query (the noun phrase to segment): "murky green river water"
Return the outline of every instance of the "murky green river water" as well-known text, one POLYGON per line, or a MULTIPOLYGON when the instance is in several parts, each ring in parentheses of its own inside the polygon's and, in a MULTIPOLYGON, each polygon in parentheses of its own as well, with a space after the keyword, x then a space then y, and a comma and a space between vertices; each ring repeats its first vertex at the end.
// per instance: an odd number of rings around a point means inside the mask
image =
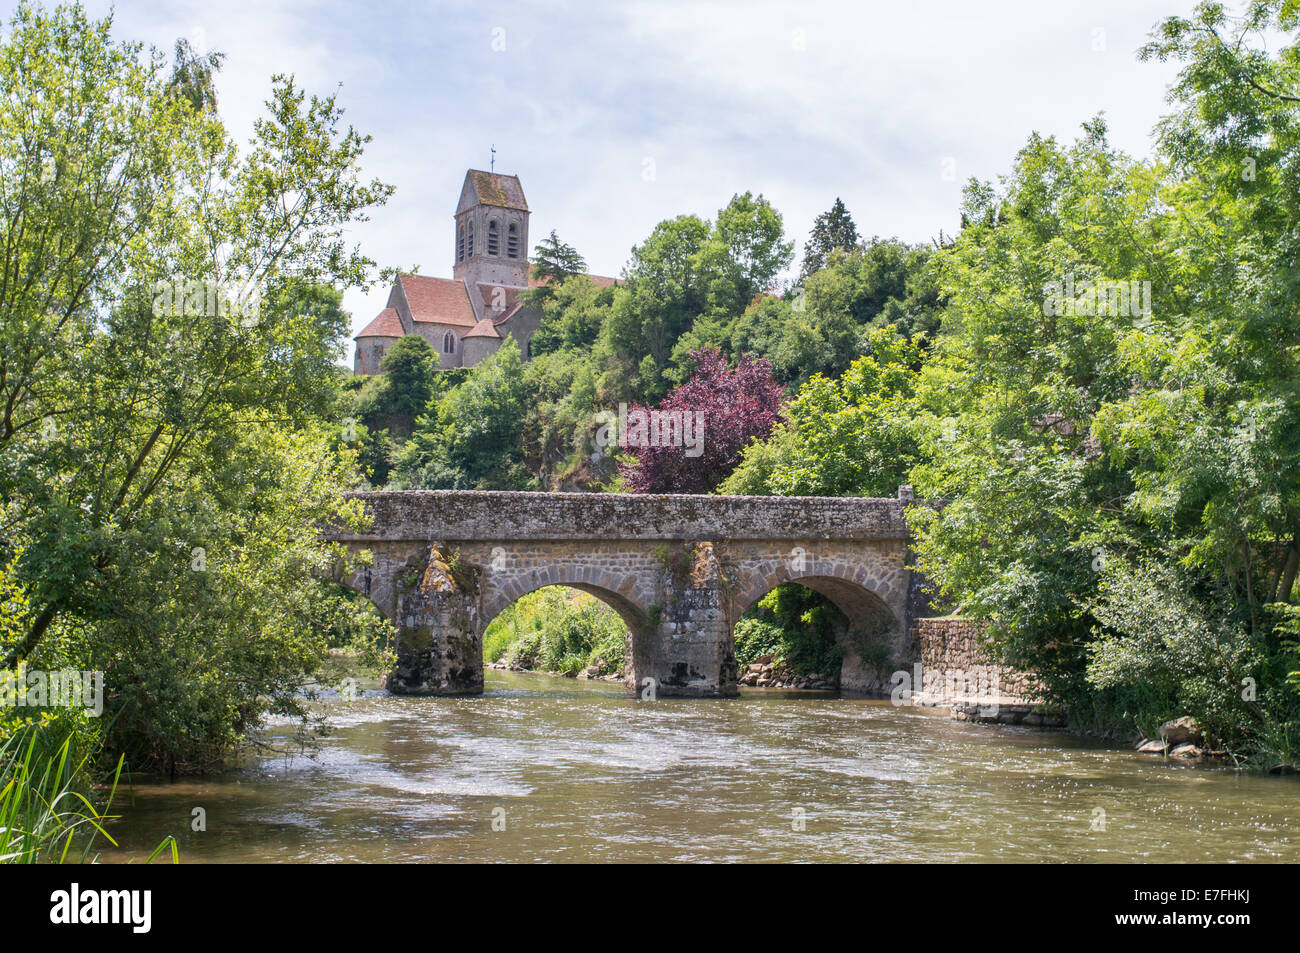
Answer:
POLYGON ((239 772, 175 783, 138 785, 114 831, 123 849, 103 852, 103 861, 142 858, 165 834, 177 834, 183 862, 473 861, 1300 861, 1300 781, 1200 767, 1174 767, 1067 735, 957 723, 938 712, 894 707, 887 701, 756 691, 732 700, 629 700, 615 684, 488 671, 486 695, 470 699, 401 699, 375 691, 353 700, 333 698, 321 703, 336 728, 314 758, 267 756, 239 772), (206 831, 191 830, 195 807, 204 809, 206 831))

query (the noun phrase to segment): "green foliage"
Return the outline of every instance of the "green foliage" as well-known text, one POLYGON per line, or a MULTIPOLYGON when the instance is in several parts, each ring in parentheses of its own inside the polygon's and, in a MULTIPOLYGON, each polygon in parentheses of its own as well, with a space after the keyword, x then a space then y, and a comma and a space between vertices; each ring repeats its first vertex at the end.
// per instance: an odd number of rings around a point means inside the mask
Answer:
POLYGON ((839 642, 848 630, 847 618, 824 597, 801 585, 787 584, 776 588, 762 598, 738 620, 733 633, 737 663, 742 667, 769 656, 782 661, 797 675, 816 674, 831 676, 839 673, 843 652, 839 642))
POLYGON ((531 474, 526 469, 521 442, 521 425, 525 414, 527 397, 522 359, 517 345, 509 335, 497 351, 471 369, 463 382, 451 388, 434 406, 433 412, 417 418, 415 433, 395 455, 392 487, 402 489, 523 489, 531 484, 531 474))
POLYGON ((921 360, 918 346, 899 337, 892 327, 867 333, 871 354, 856 361, 839 380, 815 375, 788 406, 785 419, 767 442, 750 442, 738 467, 720 486, 719 492, 742 495, 793 495, 892 496, 919 459, 919 448, 911 427, 916 408, 913 398, 918 376, 913 366, 921 360))
POLYGON ((601 287, 585 275, 575 275, 531 292, 531 303, 541 308, 543 315, 541 323, 531 339, 531 354, 536 356, 564 349, 590 349, 595 343, 612 306, 614 295, 614 287, 601 287), (538 291, 546 292, 539 300, 538 291))
MULTIPOLYGON (((91 751, 77 752, 79 736, 62 724, 31 725, 0 739, 0 864, 93 862, 95 845, 101 840, 116 845, 106 829, 123 764, 120 757, 102 804, 95 804, 92 783, 91 751)), ((169 836, 155 849, 148 862, 169 849, 174 864, 179 860, 175 839, 169 836)))
POLYGON ((381 363, 381 374, 365 378, 357 396, 353 413, 359 423, 358 434, 362 466, 374 484, 383 485, 389 480, 392 456, 414 430, 417 417, 427 412, 431 403, 449 384, 447 376, 439 372, 440 358, 422 337, 412 333, 401 338, 385 353, 381 363))
POLYGON ((572 676, 592 666, 603 676, 620 672, 624 662, 626 626, 616 612, 594 597, 578 591, 557 586, 543 588, 520 598, 490 622, 484 636, 484 656, 490 662, 504 660, 513 665, 572 676))
MULTIPOLYGON (((1159 564, 1134 567, 1115 559, 1105 568, 1092 614, 1098 623, 1097 639, 1088 644, 1088 681, 1101 690, 1118 687, 1145 692, 1147 702, 1130 713, 1137 727, 1152 733, 1163 720, 1183 713, 1193 715, 1214 743, 1239 746, 1251 732, 1258 706, 1245 700, 1243 687, 1260 680, 1265 648, 1228 615, 1212 616, 1206 603, 1189 595, 1197 583, 1183 575, 1159 564)), ((1217 604, 1227 609, 1232 604, 1226 600, 1217 604)))
MULTIPOLYGON (((913 474, 920 493, 952 500, 941 513, 915 508, 919 562, 967 612, 995 620, 995 647, 1008 662, 1042 674, 1052 694, 1105 725, 1151 728, 1163 718, 1194 712, 1222 742, 1242 751, 1293 731, 1296 690, 1285 682, 1286 630, 1270 603, 1290 604, 1300 547, 1300 392, 1296 390, 1300 300, 1293 267, 1300 206, 1291 156, 1297 141, 1293 44, 1269 56, 1257 32, 1279 8, 1262 2, 1233 24, 1218 5, 1204 4, 1193 18, 1165 20, 1145 53, 1186 63, 1174 93, 1180 109, 1162 125, 1161 162, 1137 162, 1110 149, 1099 120, 1070 148, 1034 135, 1000 190, 974 182, 968 189, 962 236, 939 256, 939 273, 950 302, 937 357, 922 372, 922 447, 928 459, 913 474), (1150 283, 1128 308, 1100 307, 1088 288, 1093 281, 1150 283), (1258 681, 1257 699, 1242 684, 1244 677, 1258 681)), ((1293 10, 1271 21, 1294 34, 1297 23, 1293 10)))
POLYGON ((360 516, 339 511, 342 490, 354 482, 354 453, 338 449, 339 378, 335 370, 349 322, 338 306, 340 290, 364 284, 374 264, 341 241, 343 231, 391 193, 389 186, 361 180, 359 165, 365 138, 342 124, 335 98, 309 97, 285 77, 276 78, 248 149, 241 152, 225 129, 205 86, 220 58, 182 59, 170 73, 161 54, 110 40, 108 21, 91 21, 77 4, 44 11, 21 4, 0 47, 0 201, 10 212, 0 227, 0 272, 27 276, 0 295, 0 499, 6 501, 0 560, 26 605, 3 626, 0 663, 105 671, 107 761, 125 752, 133 767, 204 765, 228 754, 268 712, 296 710, 290 698, 319 662, 321 623, 366 625, 349 603, 314 580, 336 555, 317 538, 320 521, 360 516), (260 306, 233 311, 205 290, 218 286, 236 296, 260 290, 260 306))
POLYGON ((857 246, 859 238, 856 226, 841 199, 837 197, 831 209, 818 215, 805 245, 800 275, 802 279, 826 267, 833 251, 851 251, 857 246))
POLYGON ((533 279, 542 282, 561 282, 573 276, 584 274, 587 269, 586 261, 573 247, 561 241, 558 237, 556 231, 552 230, 548 237, 536 246, 531 262, 533 279))

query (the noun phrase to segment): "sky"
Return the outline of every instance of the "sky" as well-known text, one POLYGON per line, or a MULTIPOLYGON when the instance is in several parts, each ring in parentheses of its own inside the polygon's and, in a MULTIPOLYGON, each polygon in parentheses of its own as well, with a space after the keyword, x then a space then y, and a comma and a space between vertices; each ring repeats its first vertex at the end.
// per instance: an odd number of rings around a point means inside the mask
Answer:
MULTIPOLYGON (((1135 155, 1148 155, 1175 65, 1138 62, 1136 52, 1161 17, 1191 12, 1191 0, 794 2, 408 2, 345 3, 298 0, 122 0, 115 4, 87 1, 93 16, 114 12, 114 35, 170 50, 177 36, 228 56, 217 82, 220 109, 239 140, 246 141, 276 73, 290 73, 311 93, 337 92, 348 122, 370 137, 362 170, 397 187, 387 204, 349 234, 375 262, 450 277, 454 209, 467 168, 488 168, 494 145, 497 171, 519 175, 530 207, 532 245, 553 230, 582 253, 593 273, 618 276, 630 252, 662 220, 690 212, 711 218, 737 192, 761 193, 783 214, 787 236, 801 249, 814 217, 842 197, 862 234, 925 242, 957 230, 962 186, 971 177, 995 181, 1033 131, 1072 140, 1082 122, 1104 112, 1114 145, 1135 155)), ((389 289, 379 284, 344 294, 355 333, 382 309, 389 289)))

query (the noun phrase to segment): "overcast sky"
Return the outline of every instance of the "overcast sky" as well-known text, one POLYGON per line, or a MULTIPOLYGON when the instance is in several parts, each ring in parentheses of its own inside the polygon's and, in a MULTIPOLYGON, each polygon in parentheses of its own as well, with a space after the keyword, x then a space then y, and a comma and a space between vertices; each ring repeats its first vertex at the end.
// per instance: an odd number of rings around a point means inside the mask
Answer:
MULTIPOLYGON (((449 277, 452 263, 452 215, 466 168, 487 168, 494 143, 498 171, 519 175, 532 211, 532 243, 553 229, 582 253, 595 273, 614 275, 659 220, 690 212, 710 217, 737 191, 762 192, 782 214, 800 249, 814 217, 841 196, 864 234, 924 241, 956 229, 962 182, 1003 174, 1031 130, 1072 139, 1083 121, 1104 111, 1117 147, 1146 155, 1174 67, 1139 63, 1134 54, 1161 16, 1191 11, 1185 0, 846 2, 683 2, 353 3, 294 0, 127 0, 116 4, 115 34, 169 49, 178 35, 228 56, 217 86, 222 112, 244 140, 277 72, 292 72, 310 92, 327 93, 339 84, 347 121, 373 137, 364 159, 365 172, 396 185, 394 197, 353 233, 370 258, 449 277)), ((347 294, 355 333, 382 308, 387 288, 347 294)), ((111 5, 91 0, 89 10, 101 16, 111 5)))

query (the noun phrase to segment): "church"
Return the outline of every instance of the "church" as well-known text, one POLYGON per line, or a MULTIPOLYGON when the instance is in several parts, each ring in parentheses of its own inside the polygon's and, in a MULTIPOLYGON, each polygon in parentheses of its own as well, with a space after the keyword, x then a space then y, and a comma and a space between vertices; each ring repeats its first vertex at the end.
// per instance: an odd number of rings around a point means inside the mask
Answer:
MULTIPOLYGON (((449 279, 413 274, 399 275, 392 288, 385 307, 355 338, 354 371, 361 375, 379 374, 382 356, 401 336, 419 333, 440 357, 442 368, 471 367, 496 351, 508 335, 512 335, 525 359, 530 355, 531 338, 541 322, 542 312, 519 303, 519 293, 538 284, 531 276, 528 254, 529 209, 518 176, 469 169, 466 175, 454 216, 455 232, 453 277, 449 279)), ((611 277, 588 276, 605 287, 616 283, 611 277)))

